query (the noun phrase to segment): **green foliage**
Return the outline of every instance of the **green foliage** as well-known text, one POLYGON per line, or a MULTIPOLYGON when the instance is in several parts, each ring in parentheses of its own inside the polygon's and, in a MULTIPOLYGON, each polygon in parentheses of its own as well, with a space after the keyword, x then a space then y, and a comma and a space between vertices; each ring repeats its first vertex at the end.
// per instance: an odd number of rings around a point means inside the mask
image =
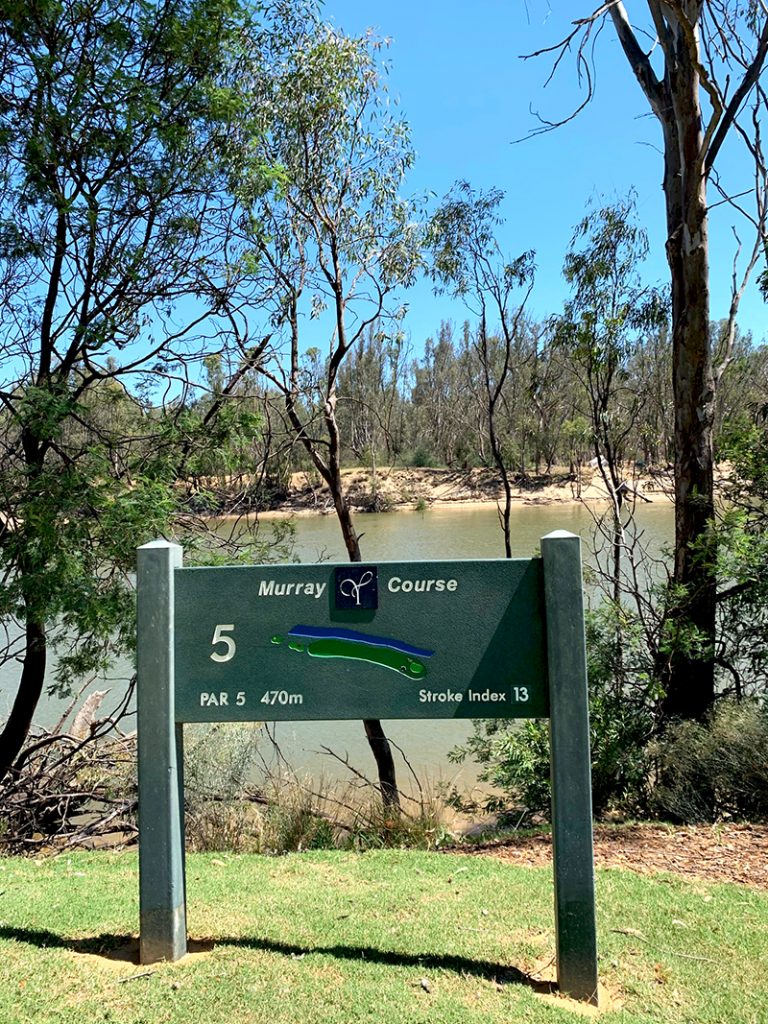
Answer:
MULTIPOLYGON (((613 809, 632 813, 647 804, 649 765, 647 745, 654 731, 654 707, 653 690, 643 666, 643 639, 638 624, 625 623, 621 637, 617 640, 615 613, 607 603, 588 617, 587 640, 589 683, 591 760, 594 814, 598 815, 613 809), (621 646, 624 674, 617 679, 617 641, 621 646)), ((491 799, 488 809, 500 811, 523 808, 530 812, 549 814, 551 792, 548 723, 535 720, 512 721, 482 720, 475 723, 473 732, 466 744, 453 750, 450 757, 458 762, 470 755, 481 767, 480 778, 502 792, 500 797, 491 799)))
POLYGON ((418 798, 402 795, 403 808, 399 809, 385 805, 378 794, 366 800, 359 800, 354 804, 351 819, 345 824, 343 845, 361 852, 389 848, 421 850, 438 850, 448 846, 457 839, 447 826, 445 820, 446 800, 439 790, 435 792, 420 787, 418 798))
POLYGON ((504 260, 493 232, 503 222, 498 209, 504 198, 504 192, 495 188, 485 192, 473 190, 468 182, 459 180, 443 200, 428 226, 426 242, 432 257, 431 275, 441 289, 477 304, 484 312, 487 306, 494 316, 505 317, 510 291, 526 284, 532 279, 534 269, 534 252, 528 251, 511 260, 504 260))
POLYGON ((340 834, 334 817, 327 815, 323 808, 323 799, 315 794, 309 784, 303 785, 289 781, 275 786, 268 794, 268 809, 263 816, 264 828, 263 851, 272 854, 308 850, 334 849, 340 845, 340 834))
POLYGON ((422 447, 417 447, 412 452, 404 454, 403 460, 405 465, 415 468, 430 468, 439 464, 439 460, 436 459, 432 452, 422 447))
POLYGON ((340 791, 340 785, 300 778, 290 772, 274 775, 268 768, 264 753, 265 735, 261 725, 225 723, 211 726, 193 726, 186 729, 185 768, 185 804, 188 840, 192 849, 277 854, 300 850, 346 847, 361 850, 392 848, 437 849, 453 839, 444 822, 445 802, 439 794, 422 793, 419 800, 403 797, 408 806, 402 812, 384 805, 378 795, 340 791))
POLYGON ((753 701, 737 702, 730 700, 718 703, 706 722, 676 722, 650 750, 655 759, 658 781, 653 794, 652 806, 659 815, 680 822, 714 822, 731 818, 758 821, 768 820, 768 762, 764 754, 768 748, 768 714, 764 703, 753 701))
POLYGON ((732 461, 732 473, 726 488, 727 505, 718 518, 716 529, 718 558, 717 569, 719 584, 718 607, 718 632, 716 658, 721 692, 737 696, 764 696, 768 691, 768 517, 766 502, 768 495, 768 434, 763 407, 764 395, 747 405, 738 416, 729 421, 721 443, 723 454, 732 461))
POLYGON ((212 725, 194 725, 185 730, 185 750, 184 771, 186 800, 191 807, 198 802, 209 802, 217 798, 226 799, 243 798, 260 759, 259 742, 262 730, 257 723, 220 723, 212 725))
MULTIPOLYGON (((437 289, 462 298, 467 308, 479 316, 478 327, 470 343, 469 332, 465 329, 464 350, 477 360, 480 403, 484 411, 490 456, 502 478, 505 494, 505 507, 502 520, 507 558, 511 553, 509 468, 512 463, 525 464, 519 457, 522 447, 519 440, 502 433, 499 411, 513 402, 517 372, 520 368, 519 351, 524 345, 526 329, 523 313, 533 286, 535 267, 533 250, 510 259, 503 254, 493 232, 500 222, 498 207, 503 197, 501 191, 477 192, 466 182, 458 182, 443 200, 431 221, 427 233, 427 244, 431 257, 430 272, 437 289)), ((472 460, 468 452, 462 452, 462 461, 466 466, 472 460)))
MULTIPOLYGON (((329 26, 307 20, 294 31, 291 47, 271 76, 258 76, 254 99, 271 111, 268 133, 254 146, 263 162, 282 169, 271 193, 257 196, 252 218, 253 244, 250 260, 252 271, 265 274, 268 302, 275 305, 275 324, 285 320, 290 312, 286 297, 292 277, 299 273, 310 303, 310 317, 319 318, 326 306, 360 300, 362 308, 370 307, 371 299, 354 278, 362 266, 377 279, 385 295, 394 285, 412 281, 420 262, 413 202, 400 197, 403 178, 414 159, 407 123, 390 112, 378 55, 381 46, 373 36, 351 37, 329 26), (343 294, 335 295, 322 267, 340 275, 343 294)), ((355 332, 359 337, 380 311, 373 302, 373 315, 368 313, 355 332)))
POLYGON ((134 480, 114 479, 107 451, 95 446, 83 451, 77 461, 61 464, 52 462, 19 488, 14 506, 15 528, 6 533, 2 547, 3 564, 21 566, 24 571, 8 575, 0 600, 0 613, 7 617, 28 615, 48 623, 50 644, 58 656, 51 687, 60 697, 69 693, 76 679, 104 669, 117 653, 133 647, 134 598, 129 575, 135 563, 135 546, 165 532, 176 503, 166 480, 137 476, 134 480))
POLYGON ((271 562, 290 563, 298 560, 294 552, 296 528, 292 519, 279 519, 272 522, 266 527, 247 521, 239 527, 230 528, 226 524, 217 530, 192 531, 183 535, 178 539, 184 548, 185 559, 189 564, 210 566, 239 564, 244 565, 266 564, 271 562))
POLYGON ((755 498, 750 506, 753 512, 764 511, 758 507, 758 503, 768 498, 768 423, 766 419, 768 408, 764 405, 765 395, 756 395, 755 406, 745 409, 725 423, 719 445, 721 456, 731 461, 734 473, 731 488, 731 496, 740 504, 745 504, 750 495, 755 498))
POLYGON ((254 462, 253 447, 260 436, 263 421, 262 416, 251 401, 235 397, 230 401, 224 402, 212 418, 208 416, 208 403, 200 403, 178 410, 172 410, 162 418, 160 443, 162 452, 170 452, 177 459, 177 468, 180 475, 195 478, 200 477, 223 478, 230 474, 251 470, 254 462))
MULTIPOLYGON (((221 254, 235 255, 230 188, 234 154, 244 120, 254 130, 244 63, 279 49, 285 11, 279 4, 251 12, 235 0, 97 0, 11 4, 0 24, 0 56, 5 90, 0 112, 0 296, 3 413, 0 419, 0 488, 4 496, 0 567, 5 583, 0 605, 10 641, 2 658, 24 666, 14 708, 0 738, 0 776, 18 753, 42 688, 48 651, 57 655, 51 686, 63 696, 82 675, 101 670, 133 644, 131 571, 136 545, 169 532, 177 504, 175 481, 186 461, 207 469, 205 452, 218 445, 225 470, 258 427, 251 407, 223 402, 202 412, 188 408, 211 335, 218 334, 217 353, 227 348, 218 319, 237 275, 225 269, 221 254)), ((214 395, 222 400, 230 394, 214 360, 208 368, 214 395)), ((294 16, 307 16, 305 5, 294 5, 294 16)))
POLYGON ((488 811, 507 813, 515 810, 536 813, 548 813, 550 800, 548 725, 537 720, 524 720, 518 723, 501 720, 479 720, 473 723, 473 732, 464 745, 454 748, 448 756, 458 763, 470 757, 482 767, 478 777, 500 791, 502 795, 488 798, 484 803, 488 811))
POLYGON ((568 354, 587 403, 593 454, 600 454, 609 471, 612 487, 619 486, 628 440, 646 399, 641 389, 630 384, 630 367, 648 332, 663 329, 667 318, 667 304, 662 293, 643 284, 638 271, 648 252, 647 234, 637 223, 635 197, 632 193, 627 199, 592 210, 575 228, 564 262, 564 277, 572 285, 572 297, 566 302, 563 314, 550 320, 554 344, 568 354))
MULTIPOLYGON (((90 4, 69 0, 62 4, 13 5, 0 35, 7 73, 13 76, 0 122, 3 151, 9 173, 3 178, 2 221, 15 225, 10 247, 1 254, 10 259, 37 257, 53 242, 49 230, 41 231, 32 245, 38 216, 44 224, 48 209, 61 212, 67 219, 67 238, 91 247, 94 292, 106 298, 117 285, 110 302, 94 304, 79 328, 86 346, 95 350, 112 342, 115 334, 127 341, 138 323, 141 296, 174 288, 174 270, 167 257, 173 248, 184 263, 190 247, 201 241, 200 221, 180 192, 178 178, 182 166, 192 180, 215 172, 216 152, 225 136, 217 133, 237 109, 236 81, 227 81, 237 23, 243 19, 235 0, 202 0, 164 5, 121 0, 103 0, 90 4), (131 223, 119 251, 102 247, 109 215, 112 229, 131 223), (135 301, 126 322, 117 311, 126 312, 124 283, 130 282, 135 301), (165 203, 160 198, 178 194, 179 202, 165 203), (143 221, 150 228, 146 234, 138 230, 143 221)), ((80 255, 68 246, 62 256, 75 281, 85 269, 80 255)))

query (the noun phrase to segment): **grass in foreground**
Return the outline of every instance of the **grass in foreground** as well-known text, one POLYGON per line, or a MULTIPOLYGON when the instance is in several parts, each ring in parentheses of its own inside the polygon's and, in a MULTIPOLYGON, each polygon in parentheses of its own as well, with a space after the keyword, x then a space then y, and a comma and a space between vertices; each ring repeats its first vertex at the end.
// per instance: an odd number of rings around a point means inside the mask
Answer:
MULTIPOLYGON (((188 858, 189 931, 201 951, 176 964, 141 967, 125 952, 138 927, 137 864, 135 853, 74 854, 40 862, 0 860, 0 1019, 6 1024, 185 1022, 201 1024, 355 1024, 372 1020, 384 1024, 562 1022, 590 1012, 567 999, 545 995, 554 945, 551 872, 515 867, 487 858, 380 850, 363 854, 320 852, 269 858, 253 856, 193 855, 188 858)), ((669 877, 646 878, 613 869, 598 874, 598 904, 603 1006, 598 1015, 608 1024, 748 1024, 768 1021, 768 895, 735 885, 705 886, 669 877)))

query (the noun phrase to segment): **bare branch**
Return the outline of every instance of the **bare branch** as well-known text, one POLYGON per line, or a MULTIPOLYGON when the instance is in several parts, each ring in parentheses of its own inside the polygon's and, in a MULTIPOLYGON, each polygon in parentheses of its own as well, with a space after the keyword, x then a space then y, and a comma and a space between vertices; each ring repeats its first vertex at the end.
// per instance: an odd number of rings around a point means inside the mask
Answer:
MULTIPOLYGON (((658 79, 648 57, 640 46, 630 25, 624 5, 620 1, 611 6, 610 13, 617 36, 630 66, 650 105, 659 120, 663 120, 668 101, 663 85, 658 79)), ((662 45, 667 41, 662 37, 662 45)))
POLYGON ((760 36, 755 56, 745 72, 741 82, 735 91, 721 117, 716 131, 713 136, 706 152, 705 173, 709 174, 727 135, 736 120, 744 101, 758 81, 768 54, 768 17, 767 17, 760 36))

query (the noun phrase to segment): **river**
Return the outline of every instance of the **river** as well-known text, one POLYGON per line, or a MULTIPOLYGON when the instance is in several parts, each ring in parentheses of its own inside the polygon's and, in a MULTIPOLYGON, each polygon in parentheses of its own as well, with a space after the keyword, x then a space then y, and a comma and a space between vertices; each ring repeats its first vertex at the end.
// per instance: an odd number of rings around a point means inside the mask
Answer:
MULTIPOLYGON (((488 505, 431 508, 425 512, 407 511, 359 515, 355 520, 365 561, 503 557, 503 541, 496 510, 488 505)), ((372 760, 360 722, 278 723, 276 733, 282 752, 297 771, 331 779, 351 777, 339 761, 322 752, 325 745, 367 775, 373 774, 372 760)), ((448 783, 465 792, 476 782, 475 765, 457 766, 448 761, 447 753, 466 738, 472 727, 466 720, 398 721, 385 724, 387 733, 404 753, 417 775, 429 784, 448 783)), ((536 553, 541 537, 558 528, 577 533, 583 538, 585 558, 589 559, 594 520, 591 512, 579 504, 518 505, 513 508, 512 531, 513 556, 530 557, 536 553)), ((301 562, 346 560, 340 532, 334 516, 303 516, 296 519, 295 553, 301 562)), ((657 551, 671 542, 674 527, 672 506, 663 502, 640 506, 637 516, 650 548, 657 551)), ((19 666, 5 665, 0 675, 0 714, 7 714, 19 666)), ((39 722, 48 727, 56 721, 64 705, 61 701, 47 699, 40 709, 39 722)), ((93 688, 120 690, 130 672, 130 665, 118 666, 111 679, 98 681, 93 688)), ((410 773, 401 759, 399 771, 404 778, 410 773)), ((260 528, 269 534, 271 524, 266 520, 260 528)))

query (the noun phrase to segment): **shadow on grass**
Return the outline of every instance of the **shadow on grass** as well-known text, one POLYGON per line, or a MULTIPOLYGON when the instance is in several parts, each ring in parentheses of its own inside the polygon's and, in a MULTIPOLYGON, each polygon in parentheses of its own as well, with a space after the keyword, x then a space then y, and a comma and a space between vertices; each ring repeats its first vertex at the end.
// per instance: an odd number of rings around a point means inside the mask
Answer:
POLYGON ((275 940, 244 937, 234 938, 220 938, 216 944, 276 953, 294 958, 313 954, 331 956, 337 959, 381 964, 397 967, 417 968, 421 970, 443 970, 462 975, 468 975, 500 983, 526 985, 540 992, 551 992, 552 983, 540 981, 514 967, 493 962, 446 954, 423 953, 419 954, 406 953, 366 946, 331 945, 327 946, 301 946, 275 940))
POLYGON ((4 925, 0 927, 0 940, 9 940, 26 943, 39 948, 55 948, 66 949, 74 952, 95 955, 106 955, 118 948, 126 946, 134 941, 132 936, 123 934, 106 933, 83 939, 72 939, 44 929, 23 928, 4 925))
MULTIPOLYGON (((557 990, 553 982, 540 980, 514 967, 493 962, 446 954, 406 953, 366 946, 335 945, 317 946, 305 946, 263 938, 243 936, 189 941, 189 953, 206 953, 217 947, 247 948, 293 958, 315 955, 329 956, 342 960, 381 964, 395 967, 416 968, 422 971, 441 970, 465 976, 472 976, 501 984, 516 984, 525 986, 540 994, 548 994, 557 990)), ((101 956, 138 963, 138 941, 133 935, 106 933, 82 939, 72 939, 44 929, 19 928, 5 925, 0 927, 0 939, 22 942, 41 948, 59 948, 82 954, 101 956)))

